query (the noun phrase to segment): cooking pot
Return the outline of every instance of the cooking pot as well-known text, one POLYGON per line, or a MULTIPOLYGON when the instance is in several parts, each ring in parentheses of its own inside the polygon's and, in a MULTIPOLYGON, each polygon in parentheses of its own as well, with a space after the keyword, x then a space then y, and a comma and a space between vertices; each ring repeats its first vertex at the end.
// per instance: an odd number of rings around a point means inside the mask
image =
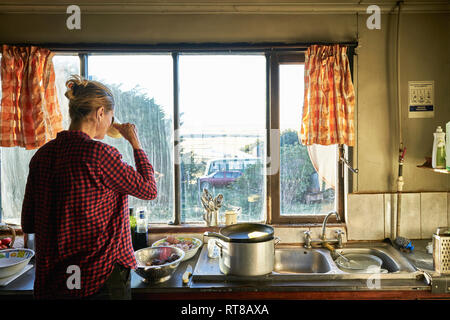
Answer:
POLYGON ((221 228, 220 233, 210 232, 204 234, 209 237, 217 237, 216 244, 219 248, 219 264, 221 272, 227 275, 248 276, 258 276, 267 274, 273 271, 274 265, 275 245, 279 242, 279 238, 274 238, 273 228, 267 225, 252 223, 240 223, 221 228))

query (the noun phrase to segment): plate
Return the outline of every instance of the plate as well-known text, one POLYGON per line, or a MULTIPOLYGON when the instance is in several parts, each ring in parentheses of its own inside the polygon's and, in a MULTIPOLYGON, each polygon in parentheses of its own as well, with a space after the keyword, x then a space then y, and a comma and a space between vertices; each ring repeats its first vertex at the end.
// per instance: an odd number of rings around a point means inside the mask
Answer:
POLYGON ((2 287, 6 286, 13 281, 18 278, 29 270, 35 266, 31 264, 29 264, 25 266, 25 268, 18 272, 8 277, 4 278, 0 278, 0 287, 2 287))
POLYGON ((181 242, 184 241, 191 241, 194 245, 193 249, 187 250, 180 245, 180 246, 173 244, 167 242, 167 237, 157 241, 152 244, 152 247, 163 246, 170 246, 179 247, 179 248, 184 250, 185 254, 185 256, 182 261, 185 261, 190 259, 197 253, 198 249, 202 246, 203 242, 200 239, 192 237, 173 237, 175 238, 181 242))
POLYGON ((29 262, 34 255, 34 251, 29 249, 24 249, 21 248, 17 249, 7 249, 0 251, 0 278, 5 278, 13 275, 21 271, 29 262))

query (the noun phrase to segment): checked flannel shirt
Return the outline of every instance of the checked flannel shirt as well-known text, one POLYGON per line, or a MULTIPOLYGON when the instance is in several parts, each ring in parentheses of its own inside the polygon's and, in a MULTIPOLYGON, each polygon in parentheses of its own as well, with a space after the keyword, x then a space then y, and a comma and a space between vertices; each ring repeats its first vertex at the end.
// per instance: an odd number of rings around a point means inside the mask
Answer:
POLYGON ((34 294, 37 299, 57 299, 61 297, 82 297, 94 294, 100 289, 112 271, 115 263, 130 268, 137 268, 131 241, 128 207, 128 194, 141 199, 151 200, 156 198, 157 191, 153 168, 143 150, 134 150, 136 169, 122 161, 122 157, 116 148, 91 138, 81 131, 61 131, 57 137, 40 148, 30 161, 28 177, 22 211, 22 228, 25 233, 35 233, 36 271, 34 294), (80 267, 80 288, 76 286, 75 271, 70 266, 80 267))

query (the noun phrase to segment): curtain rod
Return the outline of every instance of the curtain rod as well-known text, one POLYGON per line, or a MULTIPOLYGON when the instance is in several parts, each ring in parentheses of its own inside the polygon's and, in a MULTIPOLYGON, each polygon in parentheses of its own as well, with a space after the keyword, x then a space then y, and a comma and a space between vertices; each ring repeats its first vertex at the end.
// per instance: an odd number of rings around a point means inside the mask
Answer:
POLYGON ((345 45, 353 49, 358 46, 358 42, 311 42, 305 43, 259 43, 255 44, 249 43, 204 43, 200 44, 180 43, 146 45, 140 44, 110 44, 88 43, 76 43, 72 44, 54 43, 31 43, 25 44, 21 43, 17 44, 12 43, 8 43, 9 45, 24 46, 35 46, 47 48, 55 52, 76 52, 80 53, 87 52, 142 52, 183 51, 187 52, 214 51, 249 51, 247 52, 266 50, 275 50, 279 51, 286 50, 303 50, 314 44, 319 45, 331 45, 336 44, 345 45))

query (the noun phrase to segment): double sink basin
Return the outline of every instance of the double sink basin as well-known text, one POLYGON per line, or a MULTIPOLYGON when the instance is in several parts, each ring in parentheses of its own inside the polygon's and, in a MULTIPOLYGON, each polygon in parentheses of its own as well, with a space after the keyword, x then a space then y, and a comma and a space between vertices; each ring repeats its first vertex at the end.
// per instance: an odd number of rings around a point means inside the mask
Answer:
MULTIPOLYGON (((285 246, 278 246, 275 250, 275 257, 274 270, 271 274, 276 278, 311 278, 311 276, 321 278, 362 279, 371 277, 374 274, 366 273, 350 272, 340 269, 334 260, 338 257, 336 253, 333 253, 324 248, 317 248, 307 249, 299 247, 285 246)), ((381 268, 387 271, 378 274, 380 278, 393 279, 414 279, 420 273, 403 255, 390 245, 381 243, 365 245, 363 244, 347 245, 344 249, 336 249, 336 251, 345 256, 347 254, 369 254, 380 258, 382 262, 381 268)))

